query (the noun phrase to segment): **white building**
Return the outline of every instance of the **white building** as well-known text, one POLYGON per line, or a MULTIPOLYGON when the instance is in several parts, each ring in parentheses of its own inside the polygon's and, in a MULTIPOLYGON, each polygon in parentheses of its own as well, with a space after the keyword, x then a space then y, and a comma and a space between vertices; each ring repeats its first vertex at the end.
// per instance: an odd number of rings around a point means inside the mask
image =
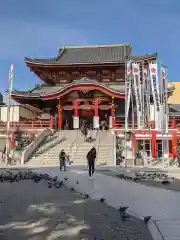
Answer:
MULTIPOLYGON (((38 115, 39 115, 41 111, 38 109, 30 105, 26 104, 22 105, 11 105, 10 110, 10 121, 13 122, 19 122, 21 120, 32 120, 36 119, 38 115)), ((8 109, 7 105, 3 105, 5 106, 0 106, 0 120, 3 122, 7 122, 7 109, 8 109)))

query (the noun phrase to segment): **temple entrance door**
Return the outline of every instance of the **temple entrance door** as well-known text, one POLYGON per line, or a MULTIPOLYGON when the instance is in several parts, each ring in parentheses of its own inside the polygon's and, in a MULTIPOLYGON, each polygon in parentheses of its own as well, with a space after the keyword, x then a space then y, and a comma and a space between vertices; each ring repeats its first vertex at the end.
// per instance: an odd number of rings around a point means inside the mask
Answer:
POLYGON ((107 110, 100 110, 99 113, 100 119, 99 117, 100 125, 100 130, 102 127, 101 126, 101 122, 104 121, 106 122, 107 128, 109 128, 109 118, 111 114, 109 109, 107 110))
POLYGON ((162 146, 163 148, 162 144, 162 140, 157 140, 156 142, 157 156, 158 158, 162 158, 163 149, 162 146))
POLYGON ((89 126, 87 127, 93 127, 93 111, 91 110, 81 110, 79 111, 80 125, 80 129, 81 127, 83 123, 83 122, 89 126))
POLYGON ((62 114, 63 118, 63 129, 65 129, 72 130, 73 128, 73 110, 63 110, 63 116, 62 114))

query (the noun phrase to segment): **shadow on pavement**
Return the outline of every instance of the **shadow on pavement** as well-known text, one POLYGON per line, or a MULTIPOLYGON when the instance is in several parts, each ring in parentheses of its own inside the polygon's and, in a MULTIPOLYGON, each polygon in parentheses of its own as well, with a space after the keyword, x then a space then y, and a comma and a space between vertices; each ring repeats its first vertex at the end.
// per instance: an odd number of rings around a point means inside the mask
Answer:
POLYGON ((119 213, 116 209, 109 207, 105 204, 100 203, 100 201, 95 201, 91 199, 84 199, 84 196, 74 191, 69 189, 64 186, 59 189, 55 188, 48 188, 47 183, 43 180, 38 183, 28 180, 24 180, 13 184, 6 182, 0 184, 1 199, 0 204, 1 211, 0 220, 0 240, 6 240, 10 239, 19 240, 50 240, 54 239, 71 240, 89 239, 88 240, 101 239, 108 240, 112 239, 147 240, 152 240, 152 239, 146 225, 144 225, 141 221, 134 219, 129 219, 125 221, 122 221, 119 213))

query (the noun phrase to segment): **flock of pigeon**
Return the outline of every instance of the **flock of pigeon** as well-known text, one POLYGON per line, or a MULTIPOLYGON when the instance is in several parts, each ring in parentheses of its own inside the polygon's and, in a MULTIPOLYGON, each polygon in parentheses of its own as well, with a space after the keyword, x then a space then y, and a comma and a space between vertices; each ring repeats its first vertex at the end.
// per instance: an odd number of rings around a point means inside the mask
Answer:
POLYGON ((60 188, 63 184, 63 182, 58 180, 58 178, 57 176, 53 178, 49 175, 45 173, 46 174, 40 174, 35 172, 29 171, 21 171, 17 172, 5 171, 7 172, 2 172, 0 175, 0 182, 11 182, 9 183, 17 182, 21 180, 32 180, 37 183, 41 181, 42 180, 47 180, 48 182, 48 187, 51 188, 53 187, 51 186, 57 187, 55 188, 60 188))
MULTIPOLYGON (((48 185, 48 188, 53 188, 51 187, 60 188, 64 185, 64 182, 59 180, 57 176, 53 177, 46 173, 40 173, 29 171, 23 171, 15 172, 7 171, 5 172, 1 172, 0 175, 0 181, 1 183, 6 182, 12 183, 14 182, 18 182, 22 180, 31 180, 35 182, 35 183, 39 183, 42 179, 43 180, 47 181, 48 185)), ((128 209, 128 207, 121 207, 117 209, 120 213, 121 219, 124 220, 131 218, 127 211, 128 209)), ((145 224, 147 224, 151 218, 151 216, 148 216, 143 218, 143 220, 145 224)), ((84 199, 88 199, 89 197, 90 196, 86 193, 84 194, 83 195, 84 199)), ((100 198, 100 202, 103 203, 107 200, 104 198, 100 198)), ((67 181, 68 179, 68 177, 64 177, 64 180, 67 181)), ((70 188, 71 192, 72 191, 76 190, 74 188, 70 188)), ((76 184, 79 184, 79 182, 77 179, 76 184)))
POLYGON ((121 173, 116 176, 122 178, 123 178, 123 179, 136 181, 139 180, 148 180, 152 181, 152 180, 161 182, 162 184, 166 184, 171 183, 174 179, 175 178, 164 173, 158 172, 149 173, 145 172, 124 172, 126 173, 121 173))

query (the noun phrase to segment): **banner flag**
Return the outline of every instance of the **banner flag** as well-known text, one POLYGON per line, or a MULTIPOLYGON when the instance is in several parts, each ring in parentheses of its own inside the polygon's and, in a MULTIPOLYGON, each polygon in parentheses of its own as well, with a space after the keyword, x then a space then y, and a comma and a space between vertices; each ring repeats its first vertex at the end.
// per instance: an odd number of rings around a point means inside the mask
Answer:
MULTIPOLYGON (((126 118, 126 122, 128 122, 128 118, 130 105, 131 89, 132 91, 131 87, 131 83, 132 85, 131 80, 132 76, 131 61, 127 62, 127 81, 124 83, 126 84, 125 89, 125 93, 126 107, 127 105, 126 110, 125 116, 126 118)), ((126 124, 126 131, 128 131, 128 127, 127 125, 129 124, 126 124)))
POLYGON ((149 79, 148 68, 146 67, 144 67, 143 72, 144 92, 144 98, 145 102, 144 105, 144 109, 145 113, 144 114, 146 118, 146 122, 147 124, 150 118, 150 94, 149 79))
POLYGON ((140 72, 140 68, 139 63, 132 63, 133 78, 134 82, 134 90, 136 102, 137 114, 137 121, 138 129, 141 129, 142 112, 142 96, 141 87, 140 72))
POLYGON ((164 133, 167 133, 168 131, 168 125, 169 119, 168 114, 169 116, 168 111, 168 96, 167 79, 167 68, 165 66, 161 65, 160 72, 161 82, 162 96, 163 112, 164 117, 163 115, 162 117, 162 124, 164 133))
POLYGON ((152 93, 155 109, 155 121, 156 129, 161 129, 161 124, 160 107, 160 101, 159 88, 158 73, 157 64, 155 63, 150 63, 149 65, 150 73, 150 77, 152 93))

